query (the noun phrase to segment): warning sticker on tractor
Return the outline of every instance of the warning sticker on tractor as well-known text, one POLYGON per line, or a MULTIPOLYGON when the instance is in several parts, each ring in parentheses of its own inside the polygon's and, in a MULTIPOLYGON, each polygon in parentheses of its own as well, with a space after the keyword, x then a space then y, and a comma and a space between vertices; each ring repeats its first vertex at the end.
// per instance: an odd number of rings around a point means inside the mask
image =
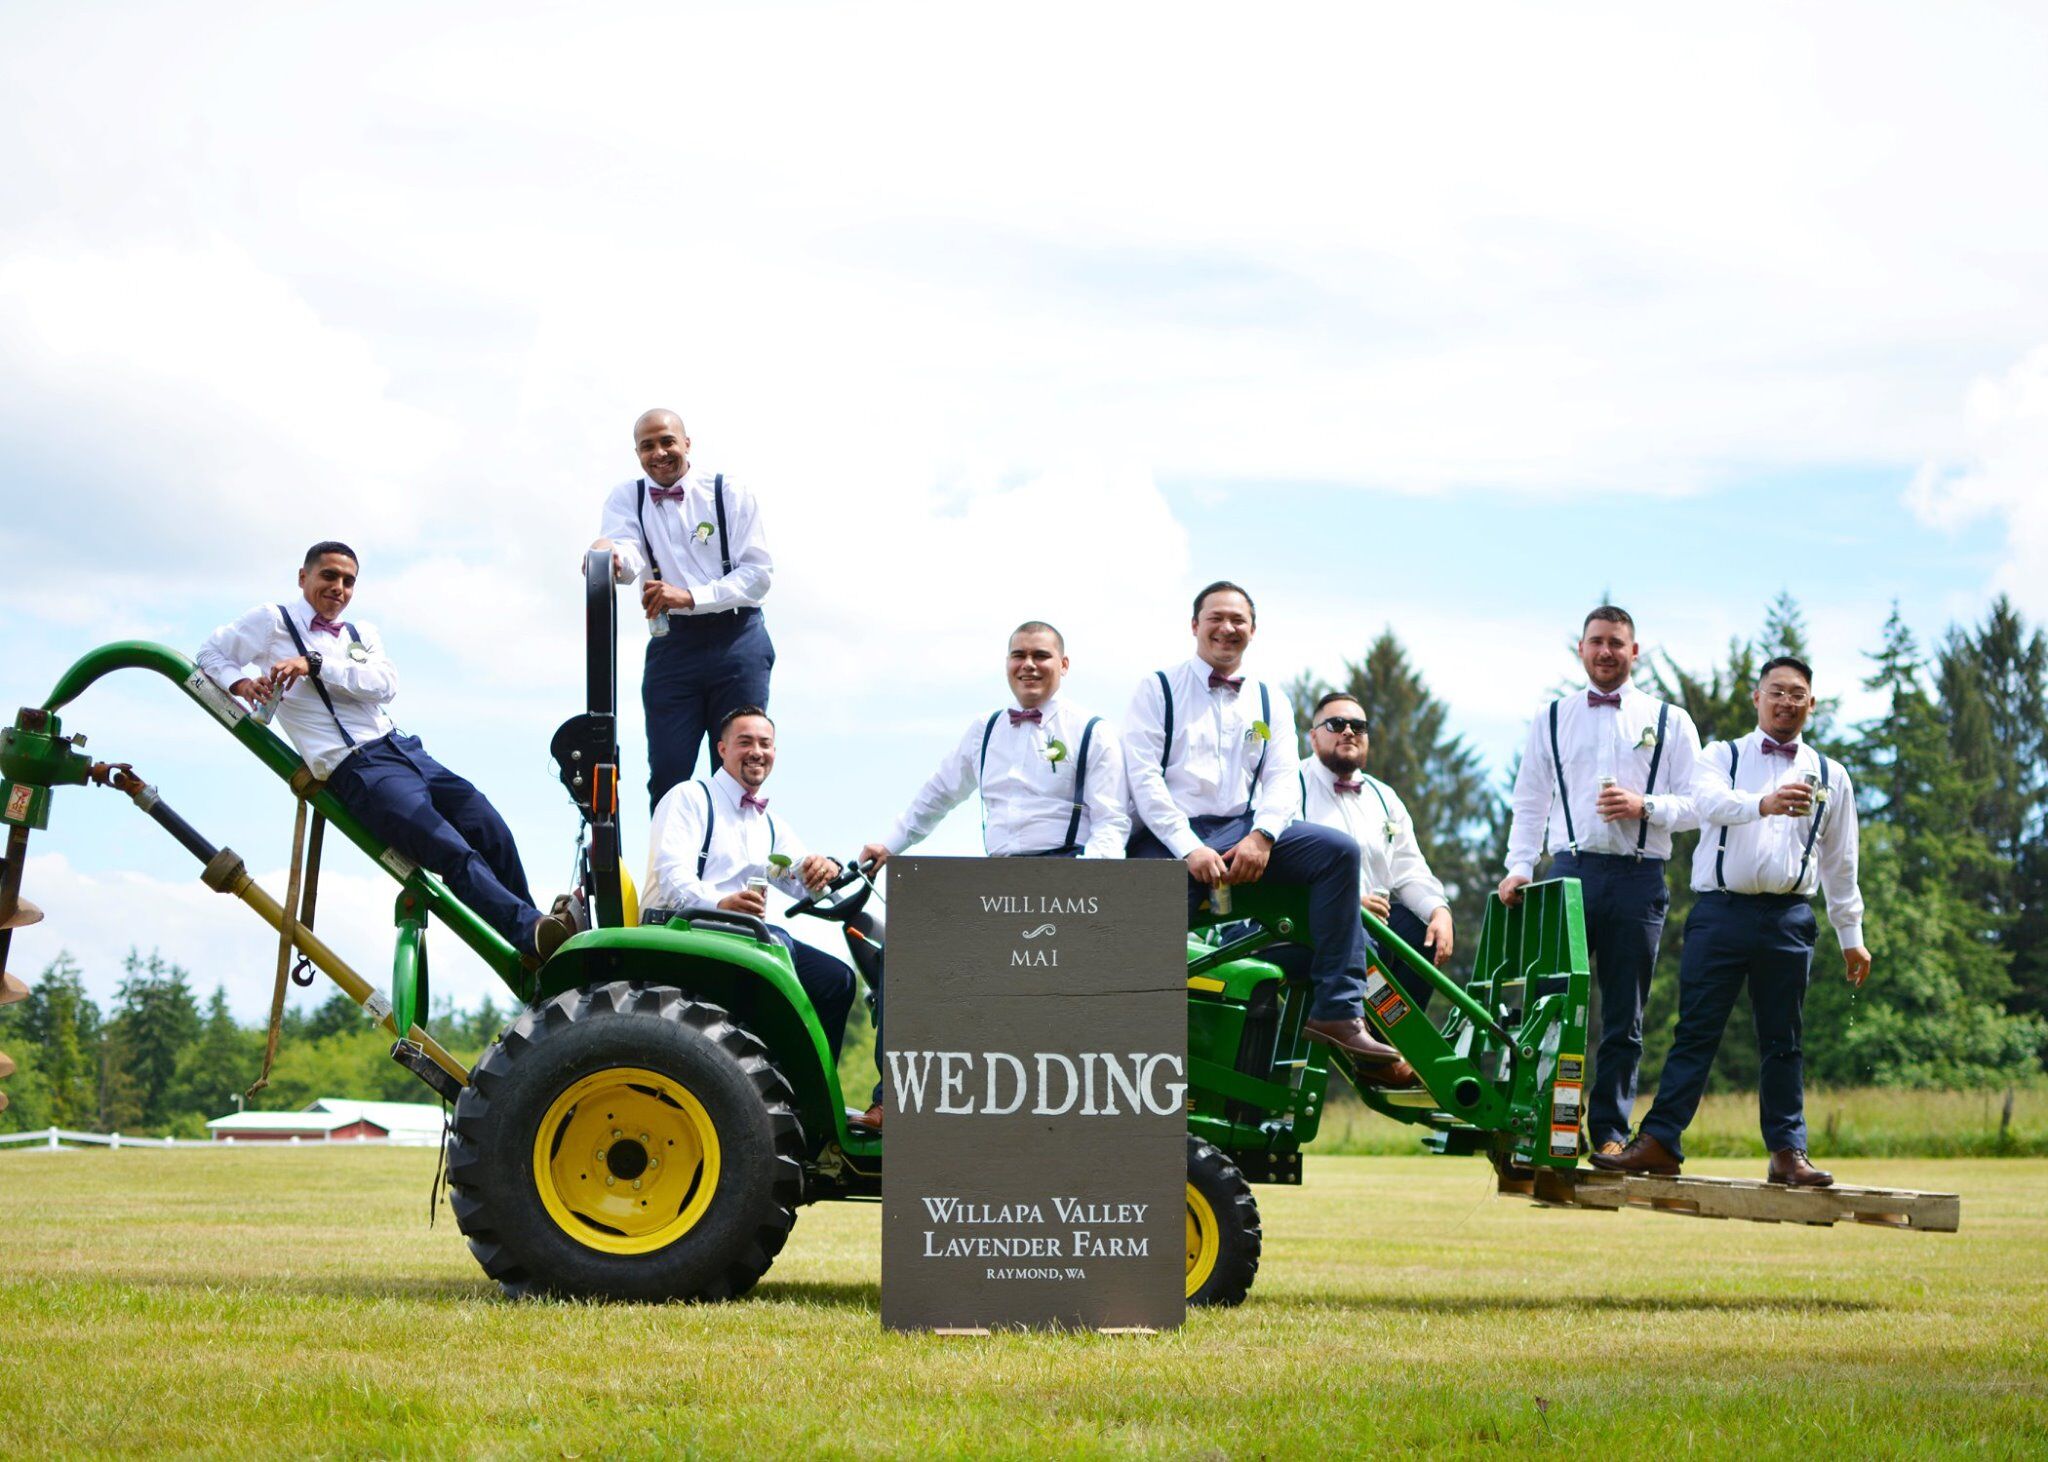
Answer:
POLYGON ((1550 1143, 1550 1152, 1556 1156, 1575 1156, 1578 1149, 1578 1130, 1575 1124, 1571 1126, 1553 1126, 1551 1130, 1550 1143))
POLYGON ((1389 983, 1377 967, 1369 965, 1366 989, 1366 999, 1383 1025, 1392 1025, 1409 1013, 1405 998, 1399 988, 1389 983))
POLYGON ((1582 1095, 1582 1087, 1578 1082, 1567 1083, 1560 1081, 1555 1085, 1553 1097, 1553 1125, 1569 1125, 1576 1129, 1579 1118, 1582 1095))
POLYGON ((1577 1084, 1583 1082, 1583 1054, 1559 1054, 1557 1077, 1559 1084, 1567 1082, 1577 1084))
POLYGON ((5 812, 5 818, 9 821, 21 823, 28 815, 35 788, 26 784, 18 784, 9 789, 5 812))

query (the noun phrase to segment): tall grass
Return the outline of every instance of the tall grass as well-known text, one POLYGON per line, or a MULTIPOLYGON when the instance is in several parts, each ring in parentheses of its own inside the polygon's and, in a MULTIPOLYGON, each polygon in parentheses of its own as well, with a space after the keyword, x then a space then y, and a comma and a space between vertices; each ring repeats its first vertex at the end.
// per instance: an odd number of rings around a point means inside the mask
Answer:
MULTIPOLYGON (((1810 1147, 1817 1158, 2048 1157, 2048 1082, 2006 1088, 1966 1091, 1877 1088, 1808 1089, 1806 1101, 1810 1147)), ((1687 1158, 1764 1156, 1754 1093, 1725 1092, 1708 1095, 1684 1138, 1687 1158)), ((1421 1130, 1389 1120, 1353 1100, 1331 1102, 1312 1152, 1337 1154, 1404 1155, 1416 1152, 1421 1130)), ((1638 1102, 1637 1121, 1649 1110, 1649 1096, 1638 1102)))

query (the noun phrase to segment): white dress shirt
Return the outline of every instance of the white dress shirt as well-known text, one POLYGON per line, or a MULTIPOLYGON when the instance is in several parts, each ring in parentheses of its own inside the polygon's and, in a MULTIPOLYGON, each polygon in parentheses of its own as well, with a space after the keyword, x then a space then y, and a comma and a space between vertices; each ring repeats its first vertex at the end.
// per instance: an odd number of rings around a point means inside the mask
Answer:
POLYGON ((769 591, 774 566, 754 494, 727 476, 723 488, 727 541, 720 541, 712 473, 693 466, 677 484, 687 490, 682 500, 655 501, 652 479, 632 478, 615 486, 606 498, 601 521, 601 535, 611 541, 621 562, 619 582, 638 580, 647 575, 649 546, 664 581, 691 590, 694 608, 671 610, 671 616, 692 616, 760 606, 769 591), (723 563, 729 555, 733 570, 726 574, 723 563), (640 498, 641 483, 647 488, 644 502, 640 498), (647 541, 643 541, 641 523, 644 517, 647 541))
POLYGON ((1261 709, 1261 682, 1247 674, 1238 693, 1209 686, 1211 667, 1197 656, 1165 672, 1173 695, 1173 742, 1163 747, 1164 704, 1158 675, 1147 675, 1138 685, 1127 710, 1123 736, 1125 769, 1136 817, 1176 856, 1184 858, 1202 844, 1190 827, 1190 817, 1238 815, 1251 804, 1254 828, 1276 839, 1299 814, 1298 760, 1292 711, 1282 693, 1269 691, 1267 736, 1255 732, 1261 709), (1265 761, 1255 789, 1251 783, 1263 752, 1265 761))
POLYGON ((1863 946, 1863 902, 1858 883, 1859 848, 1857 812, 1850 778, 1839 762, 1828 762, 1828 786, 1810 856, 1806 853, 1814 816, 1762 815, 1759 799, 1802 774, 1821 775, 1821 755, 1800 740, 1791 759, 1764 753, 1760 728, 1733 743, 1736 775, 1730 779, 1730 742, 1715 742, 1702 751, 1691 792, 1703 833, 1693 859, 1692 887, 1698 893, 1719 890, 1740 894, 1825 894, 1828 917, 1844 949, 1863 946))
POLYGON ((642 906, 654 908, 715 907, 722 898, 741 890, 750 877, 763 877, 794 898, 807 894, 800 871, 807 852, 801 840, 780 816, 741 805, 745 788, 720 767, 709 779, 678 783, 663 795, 653 814, 650 842, 650 862, 641 897, 642 906), (704 846, 708 786, 713 817, 712 836, 701 876, 697 865, 704 846), (790 860, 780 870, 770 862, 771 854, 790 860))
MULTIPOLYGON (((361 646, 344 629, 337 635, 312 630, 315 611, 302 596, 283 602, 308 650, 320 653, 323 662, 319 681, 333 702, 332 714, 310 678, 301 678, 281 697, 275 720, 318 778, 327 779, 354 747, 387 736, 395 727, 383 708, 397 693, 398 677, 374 625, 353 620, 361 646)), ((197 666, 225 691, 244 678, 257 678, 278 662, 301 654, 279 617, 277 604, 265 604, 216 629, 198 650, 197 666)))
POLYGON ((1337 775, 1314 756, 1301 764, 1302 818, 1347 833, 1357 841, 1361 850, 1361 896, 1374 890, 1388 890, 1425 924, 1435 911, 1449 903, 1443 887, 1428 867, 1416 837, 1413 821, 1401 798, 1387 784, 1360 772, 1345 780, 1360 787, 1356 793, 1339 793, 1337 775))
MULTIPOLYGON (((1655 749, 1656 727, 1663 702, 1630 684, 1623 685, 1619 707, 1591 706, 1586 689, 1572 691, 1558 701, 1558 751, 1562 761, 1570 825, 1579 852, 1619 855, 1635 855, 1644 826, 1634 818, 1605 823, 1595 809, 1601 775, 1612 775, 1622 789, 1643 794, 1655 749)), ((1546 704, 1533 719, 1515 783, 1506 867, 1508 874, 1530 878, 1539 853, 1566 851, 1571 841, 1559 796, 1550 732, 1550 707, 1546 704)), ((1644 857, 1669 858, 1672 833, 1696 826, 1688 797, 1700 748, 1696 727, 1682 707, 1670 706, 1648 828, 1640 850, 1644 857)))
MULTIPOLYGON (((925 838, 949 812, 978 787, 982 799, 984 852, 997 857, 1046 852, 1064 847, 1073 818, 1078 759, 1089 714, 1055 697, 1040 707, 1042 721, 1012 724, 1006 710, 976 718, 896 823, 884 843, 893 856, 925 838), (1048 756, 1055 740, 1065 749, 1057 762, 1048 756)), ((1085 858, 1123 858, 1129 830, 1122 758, 1115 730, 1106 720, 1096 726, 1090 741, 1080 820, 1075 832, 1085 858)))

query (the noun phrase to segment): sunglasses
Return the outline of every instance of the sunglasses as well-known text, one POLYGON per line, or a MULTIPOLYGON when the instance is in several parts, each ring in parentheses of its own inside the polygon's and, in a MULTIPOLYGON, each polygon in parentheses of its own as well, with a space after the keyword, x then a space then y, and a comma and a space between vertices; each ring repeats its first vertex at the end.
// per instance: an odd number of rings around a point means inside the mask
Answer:
POLYGON ((1362 735, 1369 731, 1369 721, 1365 718, 1352 718, 1331 716, 1318 723, 1318 728, 1326 730, 1334 734, 1354 733, 1362 735))

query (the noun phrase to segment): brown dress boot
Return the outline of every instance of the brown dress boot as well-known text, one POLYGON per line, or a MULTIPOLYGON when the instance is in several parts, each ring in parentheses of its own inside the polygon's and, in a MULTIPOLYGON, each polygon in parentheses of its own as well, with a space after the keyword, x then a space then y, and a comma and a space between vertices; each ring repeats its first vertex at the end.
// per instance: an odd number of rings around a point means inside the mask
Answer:
POLYGON ((1682 1161, 1654 1137, 1640 1132, 1616 1154, 1608 1154, 1604 1149, 1589 1158, 1593 1166, 1603 1171, 1662 1176, 1678 1176, 1682 1161))
POLYGON ((1361 1068, 1370 1084, 1383 1088, 1404 1089, 1418 1085, 1418 1080, 1412 1066, 1403 1059, 1396 1048, 1378 1039, 1362 1017, 1310 1020, 1304 1022, 1303 1031, 1307 1038, 1333 1047, 1361 1068))
POLYGON ((1774 1151, 1771 1156, 1767 1176, 1768 1182, 1791 1186, 1819 1188, 1833 1186, 1833 1175, 1812 1165, 1805 1150, 1790 1148, 1774 1151))
POLYGON ((849 1126, 854 1129, 879 1134, 883 1125, 883 1103, 878 1099, 860 1116, 849 1119, 849 1126))

